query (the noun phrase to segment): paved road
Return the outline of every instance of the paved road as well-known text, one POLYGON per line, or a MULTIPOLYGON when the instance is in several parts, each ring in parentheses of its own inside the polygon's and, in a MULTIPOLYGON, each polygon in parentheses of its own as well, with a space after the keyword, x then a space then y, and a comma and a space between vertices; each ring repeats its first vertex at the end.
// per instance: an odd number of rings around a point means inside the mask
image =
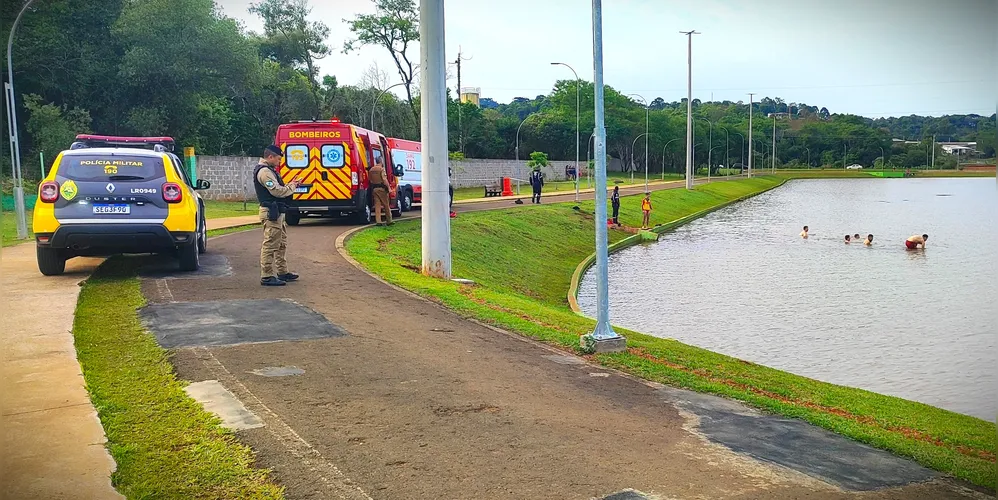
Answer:
MULTIPOLYGON (((265 427, 239 431, 239 438, 256 450, 260 466, 271 468, 290 498, 593 498, 631 488, 669 498, 870 498, 921 499, 957 498, 969 493, 946 479, 858 493, 848 476, 868 476, 863 463, 839 465, 846 480, 832 484, 797 471, 832 469, 818 459, 813 469, 777 466, 722 447, 695 429, 698 411, 689 405, 697 399, 584 364, 519 337, 500 333, 385 285, 350 265, 334 250, 334 241, 348 227, 313 221, 291 229, 289 259, 303 281, 279 289, 258 286, 259 229, 212 239, 211 252, 226 256, 231 267, 208 279, 146 280, 142 288, 155 308, 183 307, 172 301, 211 301, 218 314, 191 321, 192 338, 204 343, 204 327, 281 342, 179 347, 173 360, 180 376, 191 381, 218 380, 264 421, 265 427), (300 313, 297 303, 316 311, 347 335, 295 340, 296 335, 308 333, 284 323, 300 313), (304 370, 302 374, 276 377, 258 375, 260 369, 291 366, 304 370), (241 305, 229 318, 223 311, 235 304, 241 305)), ((869 451, 889 471, 904 469, 915 477, 928 472, 884 453, 869 451)), ((872 489, 909 482, 905 473, 886 472, 869 480, 872 489)), ((699 418, 724 419, 717 415, 745 416, 746 409, 707 409, 699 418)), ((457 205, 463 212, 512 205, 508 201, 457 205)), ((793 459, 806 464, 811 458, 805 446, 793 459)), ((751 435, 760 429, 738 428, 734 434, 751 435)), ((220 337, 209 343, 224 344, 239 341, 220 337)), ((840 445, 859 446, 846 439, 832 437, 840 445)))

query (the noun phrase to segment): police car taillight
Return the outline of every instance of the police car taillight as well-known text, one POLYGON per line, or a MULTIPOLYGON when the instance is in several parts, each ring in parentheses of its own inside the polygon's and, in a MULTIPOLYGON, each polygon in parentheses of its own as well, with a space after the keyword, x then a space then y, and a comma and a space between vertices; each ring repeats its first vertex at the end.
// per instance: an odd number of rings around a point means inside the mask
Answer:
POLYGON ((39 198, 44 202, 49 203, 53 203, 58 200, 59 194, 59 186, 57 182, 50 181, 42 184, 39 191, 39 198))
POLYGON ((164 183, 162 187, 162 199, 168 203, 177 203, 182 201, 182 191, 178 183, 164 183))
POLYGON ((359 184, 359 180, 357 172, 352 172, 351 175, 351 181, 353 186, 358 186, 359 184))

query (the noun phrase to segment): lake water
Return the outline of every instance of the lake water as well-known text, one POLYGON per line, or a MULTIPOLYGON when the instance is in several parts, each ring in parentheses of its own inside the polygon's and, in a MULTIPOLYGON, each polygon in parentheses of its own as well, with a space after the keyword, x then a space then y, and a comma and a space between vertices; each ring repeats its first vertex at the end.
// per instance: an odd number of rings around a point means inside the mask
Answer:
MULTIPOLYGON (((994 178, 958 179, 871 179, 797 180, 746 201, 718 211, 663 236, 658 242, 630 248, 609 257, 611 322, 630 329, 683 342, 816 379, 910 399, 993 421, 998 413, 998 355, 996 349, 998 330, 998 187, 994 178), (929 234, 927 249, 906 252, 902 241, 913 234, 929 234), (875 234, 873 247, 842 243, 846 234, 875 234), (811 226, 808 240, 798 237, 803 225, 811 226)), ((595 273, 589 272, 580 286, 579 303, 588 316, 595 316, 595 273)))

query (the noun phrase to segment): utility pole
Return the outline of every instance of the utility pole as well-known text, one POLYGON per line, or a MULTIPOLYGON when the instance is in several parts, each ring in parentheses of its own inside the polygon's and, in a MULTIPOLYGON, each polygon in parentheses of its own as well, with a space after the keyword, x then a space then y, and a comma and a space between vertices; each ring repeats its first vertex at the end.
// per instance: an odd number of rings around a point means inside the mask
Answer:
POLYGON ((934 135, 933 133, 932 143, 931 148, 932 148, 932 152, 931 169, 934 169, 935 161, 936 138, 936 137, 935 133, 934 135))
POLYGON ((749 93, 750 98, 749 113, 748 147, 748 177, 751 178, 752 174, 752 166, 753 154, 752 149, 753 145, 752 132, 753 99, 754 93, 749 93))
POLYGON ((462 117, 463 113, 462 106, 463 102, 462 98, 461 75, 461 64, 462 60, 471 60, 472 58, 463 59, 462 55, 462 51, 459 45, 459 52, 455 62, 457 69, 457 97, 458 107, 459 129, 459 149, 463 154, 465 150, 463 139, 463 119, 462 117))
POLYGON ((451 240, 450 236, 447 119, 444 0, 419 0, 421 77, 420 93, 421 117, 421 136, 424 164, 423 176, 422 241, 422 274, 433 277, 451 279, 451 240))
POLYGON ((595 203, 595 249, 597 277, 597 322, 593 333, 580 337, 580 343, 584 348, 598 352, 618 352, 626 349, 626 339, 613 331, 609 318, 608 281, 608 242, 607 223, 606 148, 606 134, 604 112, 604 94, 602 41, 602 21, 601 0, 592 0, 593 32, 594 92, 594 121, 596 168, 595 203))
POLYGON ((688 98, 687 121, 687 157, 686 180, 686 190, 693 190, 693 163, 694 159, 693 144, 692 98, 692 35, 700 33, 693 30, 685 32, 679 32, 688 36, 688 98))
POLYGON ((772 170, 775 175, 776 153, 776 114, 774 113, 773 129, 772 148, 772 170))

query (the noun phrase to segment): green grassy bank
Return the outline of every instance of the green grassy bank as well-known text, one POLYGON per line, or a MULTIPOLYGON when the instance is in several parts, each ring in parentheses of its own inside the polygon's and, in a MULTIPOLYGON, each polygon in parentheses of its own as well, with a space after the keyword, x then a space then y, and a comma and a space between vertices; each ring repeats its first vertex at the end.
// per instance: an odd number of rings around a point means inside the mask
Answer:
POLYGON ((107 436, 109 449, 118 466, 111 479, 115 487, 128 498, 283 498, 282 489, 269 481, 267 471, 253 468, 253 452, 238 442, 232 433, 218 426, 219 421, 186 395, 183 383, 175 377, 166 352, 141 325, 136 310, 145 304, 135 272, 134 260, 117 258, 104 263, 84 284, 77 305, 73 330, 77 352, 87 387, 107 436))
MULTIPOLYGON (((569 204, 527 206, 501 211, 466 213, 451 221, 454 276, 475 280, 476 285, 463 285, 420 276, 420 222, 407 220, 389 228, 373 228, 362 231, 346 242, 349 253, 363 265, 390 282, 450 307, 458 313, 544 342, 566 350, 578 352, 579 336, 592 331, 595 322, 571 312, 565 298, 575 268, 592 252, 594 224, 592 202, 586 202, 575 212, 569 204)), ((996 428, 992 423, 914 402, 809 379, 684 344, 620 329, 628 338, 627 352, 589 356, 595 362, 661 383, 733 398, 777 414, 799 418, 874 446, 911 458, 925 465, 994 490, 996 428)), ((777 186, 786 177, 775 176, 700 185, 692 192, 681 189, 653 192, 653 224, 663 224, 777 186)), ((640 226, 639 197, 622 198, 621 222, 630 226, 640 226)), ((629 235, 611 230, 610 241, 617 242, 629 235)))

